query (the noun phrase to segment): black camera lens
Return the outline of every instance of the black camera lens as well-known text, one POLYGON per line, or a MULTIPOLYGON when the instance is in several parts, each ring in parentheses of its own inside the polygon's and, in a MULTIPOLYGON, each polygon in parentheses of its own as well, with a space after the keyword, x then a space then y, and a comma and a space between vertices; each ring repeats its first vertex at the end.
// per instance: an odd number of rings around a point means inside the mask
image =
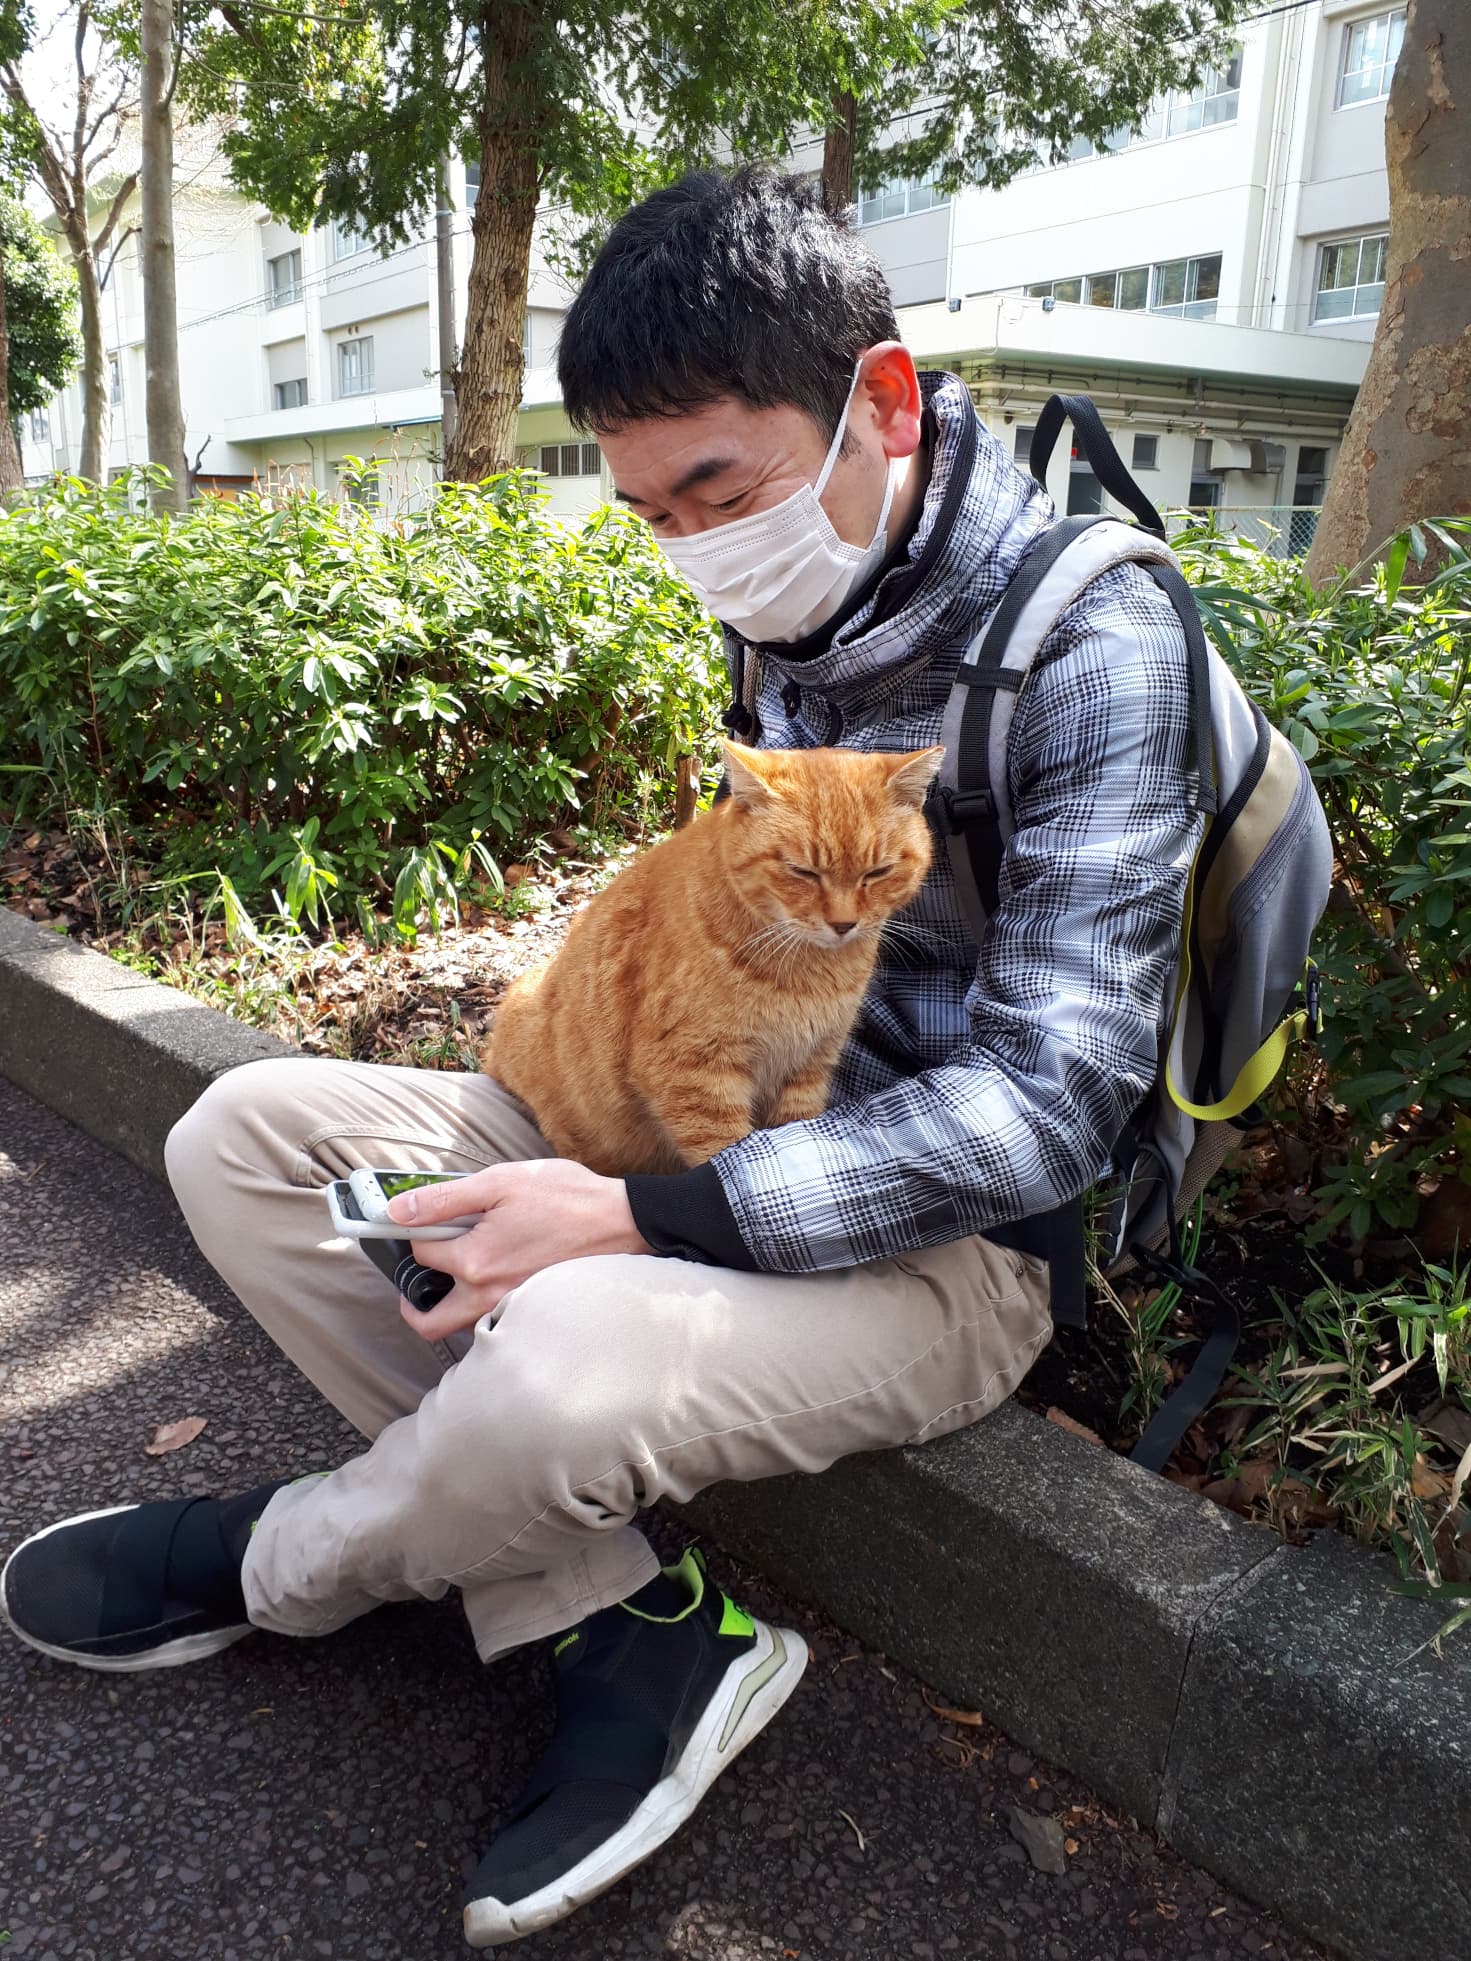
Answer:
POLYGON ((428 1312, 445 1298, 455 1284, 453 1276, 423 1265, 406 1254, 399 1262, 394 1272, 394 1282, 400 1293, 417 1311, 428 1312))

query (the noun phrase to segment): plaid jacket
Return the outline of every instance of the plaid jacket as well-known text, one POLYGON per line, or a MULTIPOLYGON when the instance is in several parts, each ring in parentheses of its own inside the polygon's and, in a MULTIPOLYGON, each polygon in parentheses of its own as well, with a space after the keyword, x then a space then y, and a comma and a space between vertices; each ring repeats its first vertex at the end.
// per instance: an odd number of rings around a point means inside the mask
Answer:
MULTIPOLYGON (((749 1269, 810 1272, 890 1256, 1004 1225, 1072 1199, 1107 1171, 1116 1137, 1152 1083, 1178 944, 1186 878, 1199 833, 1188 771, 1189 698, 1183 634, 1169 602, 1137 567, 1104 574, 1057 623, 1018 701, 1007 758, 1015 827, 1001 867, 998 905, 977 948, 963 920, 943 851, 916 902, 890 927, 863 1010, 836 1074, 831 1105, 821 1118, 754 1133, 687 1174, 627 1181, 636 1222, 655 1249, 749 1269)), ((906 554, 849 613, 799 645, 760 648, 756 710, 762 746, 910 750, 936 742, 955 667, 998 601, 1026 546, 1056 515, 1050 501, 979 421, 965 385, 952 375, 924 374, 933 463, 921 517, 906 554)))

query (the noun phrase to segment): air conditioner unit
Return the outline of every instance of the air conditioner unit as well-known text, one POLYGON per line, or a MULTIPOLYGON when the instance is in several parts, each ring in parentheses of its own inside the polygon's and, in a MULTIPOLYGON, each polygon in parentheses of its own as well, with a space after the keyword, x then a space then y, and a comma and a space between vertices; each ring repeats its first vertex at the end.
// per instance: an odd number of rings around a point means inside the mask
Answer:
POLYGON ((1271 475, 1279 474, 1285 468, 1286 446, 1280 443, 1273 443, 1260 440, 1252 440, 1249 446, 1252 454, 1252 474, 1271 475))
POLYGON ((1223 471, 1254 472, 1257 467, 1253 454, 1254 445, 1249 442, 1215 436, 1210 439, 1211 455, 1211 469, 1218 472, 1223 471))

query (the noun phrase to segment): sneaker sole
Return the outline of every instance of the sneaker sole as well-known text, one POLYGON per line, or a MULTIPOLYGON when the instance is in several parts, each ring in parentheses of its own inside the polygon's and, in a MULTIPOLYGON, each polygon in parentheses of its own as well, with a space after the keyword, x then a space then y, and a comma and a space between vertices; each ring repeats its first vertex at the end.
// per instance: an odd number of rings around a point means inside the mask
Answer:
POLYGON ((487 1897, 464 1908, 464 1936, 478 1950, 505 1944, 556 1923, 610 1887, 664 1844, 693 1812, 715 1780, 774 1717, 793 1692, 808 1662, 806 1640, 797 1632, 758 1622, 758 1644, 733 1661, 673 1770, 652 1789, 622 1828, 555 1882, 509 1905, 487 1897))
POLYGON ((249 1623, 190 1635, 162 1643, 159 1647, 132 1655, 116 1657, 92 1656, 40 1640, 17 1623, 10 1613, 6 1584, 12 1564, 26 1548, 65 1528, 139 1508, 126 1504, 72 1516, 35 1533, 14 1550, 0 1571, 0 1617, 20 1641, 50 1658, 101 1672, 125 1673, 177 1666, 210 1657, 257 1630, 249 1623))

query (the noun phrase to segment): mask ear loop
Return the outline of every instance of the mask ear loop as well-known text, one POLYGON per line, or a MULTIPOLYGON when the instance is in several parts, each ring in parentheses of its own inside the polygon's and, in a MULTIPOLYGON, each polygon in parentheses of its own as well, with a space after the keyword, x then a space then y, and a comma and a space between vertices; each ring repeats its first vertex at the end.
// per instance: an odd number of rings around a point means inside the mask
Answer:
POLYGON ((837 427, 818 478, 813 486, 814 495, 820 498, 836 462, 846 430, 847 421, 851 406, 862 372, 862 357, 855 364, 853 377, 837 427))

